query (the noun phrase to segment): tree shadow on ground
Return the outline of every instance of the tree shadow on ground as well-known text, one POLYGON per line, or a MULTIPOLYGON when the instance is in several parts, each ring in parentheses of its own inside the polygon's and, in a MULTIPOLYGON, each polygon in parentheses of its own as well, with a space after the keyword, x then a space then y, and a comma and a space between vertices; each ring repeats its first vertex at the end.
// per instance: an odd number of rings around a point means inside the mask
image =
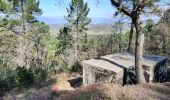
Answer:
POLYGON ((14 85, 16 86, 6 87, 2 90, 0 90, 0 97, 2 97, 6 95, 7 92, 7 94, 10 93, 21 93, 26 91, 29 90, 33 89, 38 90, 45 87, 49 87, 51 85, 55 83, 55 79, 50 79, 50 80, 42 82, 40 82, 32 84, 24 85, 20 86, 14 85))
POLYGON ((51 94, 53 95, 53 99, 62 100, 111 100, 111 99, 107 94, 106 96, 105 89, 101 86, 102 87, 94 85, 90 85, 90 86, 85 87, 87 88, 76 90, 64 91, 60 91, 56 93, 51 94))
POLYGON ((158 84, 149 84, 142 86, 148 90, 154 91, 151 93, 146 94, 148 95, 152 98, 162 100, 169 100, 170 96, 170 83, 160 83, 162 84, 156 83, 158 84))

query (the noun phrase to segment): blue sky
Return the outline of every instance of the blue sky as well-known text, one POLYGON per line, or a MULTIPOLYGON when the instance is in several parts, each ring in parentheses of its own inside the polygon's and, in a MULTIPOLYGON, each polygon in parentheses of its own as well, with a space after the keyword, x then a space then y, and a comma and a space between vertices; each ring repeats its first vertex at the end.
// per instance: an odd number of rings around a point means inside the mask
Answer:
MULTIPOLYGON (((62 5, 59 5, 57 2, 60 0, 40 0, 40 9, 41 7, 43 11, 43 15, 41 16, 54 17, 64 17, 62 16, 66 15, 66 7, 68 7, 68 5, 71 0, 62 0, 64 1, 64 5, 62 2, 62 5)), ((113 6, 111 5, 110 0, 99 0, 100 2, 97 6, 97 0, 83 0, 88 3, 88 7, 89 6, 91 10, 90 9, 89 17, 93 18, 98 17, 110 17, 108 18, 112 17, 115 11, 113 6)), ((169 2, 170 4, 170 0, 163 0, 161 1, 169 2)))
MULTIPOLYGON (((43 11, 43 15, 41 16, 52 17, 64 17, 62 16, 66 15, 66 7, 68 7, 68 5, 71 0, 63 0, 64 2, 65 3, 61 5, 56 2, 60 0, 40 0, 40 7, 43 11)), ((88 2, 88 6, 89 6, 91 10, 90 9, 89 17, 95 18, 96 17, 109 17, 109 18, 113 16, 114 11, 114 7, 111 6, 110 0, 100 0, 100 2, 97 6, 97 0, 86 0, 84 1, 88 2)))
MULTIPOLYGON (((67 6, 68 8, 69 2, 72 0, 62 0, 65 2, 60 4, 57 2, 61 0, 40 0, 40 7, 43 11, 43 15, 40 17, 37 18, 41 21, 43 21, 49 24, 61 23, 65 23, 64 16, 67 15, 66 8, 67 6)), ((99 0, 100 3, 98 5, 97 0, 83 0, 88 3, 89 9, 90 7, 89 17, 92 18, 92 23, 114 23, 112 22, 117 19, 113 18, 113 15, 115 11, 115 8, 111 5, 110 0, 99 0)), ((159 19, 159 17, 148 16, 146 17, 142 17, 145 19, 155 19, 157 22, 159 19)), ((170 3, 170 0, 162 0, 162 1, 170 3)), ((163 5, 165 4, 163 3, 159 3, 159 5, 163 5)), ((166 6, 165 9, 167 8, 166 6)), ((165 6, 161 6, 163 7, 165 6)))

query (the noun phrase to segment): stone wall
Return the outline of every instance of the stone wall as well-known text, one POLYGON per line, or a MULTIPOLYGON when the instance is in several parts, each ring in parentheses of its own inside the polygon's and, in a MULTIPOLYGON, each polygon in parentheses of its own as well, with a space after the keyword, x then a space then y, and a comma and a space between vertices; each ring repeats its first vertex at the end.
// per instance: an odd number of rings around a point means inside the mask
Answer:
MULTIPOLYGON (((137 77, 136 79, 134 64, 135 60, 135 56, 133 54, 123 53, 115 53, 117 54, 113 54, 100 57, 100 59, 92 59, 86 60, 82 62, 83 66, 83 84, 103 83, 110 83, 127 84, 135 84, 137 81, 137 77)), ((149 55, 144 55, 143 58, 143 66, 144 76, 146 80, 146 82, 164 82, 166 81, 167 73, 167 67, 166 62, 167 64, 167 58, 163 56, 149 55)))
MULTIPOLYGON (((83 66, 83 84, 87 84, 100 83, 107 83, 105 84, 111 83, 122 84, 120 85, 128 84, 132 84, 136 83, 135 80, 136 77, 131 76, 128 74, 134 75, 135 71, 131 71, 131 73, 127 72, 129 70, 123 70, 126 72, 115 73, 111 71, 104 69, 96 67, 91 66, 89 65, 85 65, 87 66, 83 66), (134 79, 132 80, 131 78, 133 77, 134 79), (129 82, 130 80, 131 82, 131 83, 129 82)), ((146 82, 165 82, 167 77, 167 67, 166 63, 162 63, 162 65, 158 65, 154 68, 156 69, 149 69, 151 68, 147 66, 143 66, 144 72, 144 76, 146 80, 146 82), (152 71, 155 74, 151 75, 152 71)))
POLYGON ((96 67, 90 66, 91 65, 86 65, 84 66, 83 67, 83 84, 87 84, 100 83, 107 83, 105 84, 112 83, 123 84, 123 72, 119 73, 115 73, 111 71, 104 69, 96 67))

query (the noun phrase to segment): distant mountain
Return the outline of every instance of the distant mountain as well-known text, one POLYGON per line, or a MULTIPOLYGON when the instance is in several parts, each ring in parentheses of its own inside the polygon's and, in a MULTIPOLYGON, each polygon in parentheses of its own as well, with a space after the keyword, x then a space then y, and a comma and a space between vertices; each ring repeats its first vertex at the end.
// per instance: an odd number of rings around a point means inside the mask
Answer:
POLYGON ((41 16, 37 18, 39 21, 42 21, 50 25, 51 24, 57 24, 62 25, 67 22, 65 20, 64 18, 59 18, 55 17, 57 18, 51 17, 47 17, 41 16))
MULTIPOLYGON (((92 21, 88 27, 89 27, 88 35, 89 34, 107 34, 107 33, 109 34, 113 32, 114 28, 112 26, 115 21, 116 23, 116 19, 112 18, 101 17, 97 17, 95 18, 91 18, 92 21)), ((46 23, 50 26, 50 33, 56 35, 58 34, 59 30, 60 29, 61 29, 66 22, 67 21, 63 18, 61 18, 55 17, 57 18, 51 17, 44 17, 42 16, 37 18, 39 19, 37 20, 42 21, 46 23)), ((128 24, 127 26, 126 24, 124 27, 124 30, 128 30, 129 28, 128 24)))
MULTIPOLYGON (((55 17, 57 18, 53 17, 47 17, 41 16, 37 18, 39 19, 37 20, 42 21, 50 25, 51 24, 55 24, 62 25, 66 23, 66 20, 63 18, 55 17)), ((92 21, 91 24, 111 24, 115 21, 114 18, 109 18, 101 17, 97 17, 95 18, 91 18, 92 21)))
MULTIPOLYGON (((113 27, 111 26, 114 24, 109 24, 105 23, 107 24, 92 24, 88 25, 88 29, 87 34, 91 35, 102 34, 109 34, 113 31, 113 27)), ((60 24, 49 24, 50 28, 50 33, 54 35, 56 35, 60 32, 58 31, 64 26, 60 24)))
POLYGON ((112 24, 116 21, 115 20, 114 18, 109 18, 101 17, 97 17, 95 18, 91 18, 92 21, 91 24, 112 24))

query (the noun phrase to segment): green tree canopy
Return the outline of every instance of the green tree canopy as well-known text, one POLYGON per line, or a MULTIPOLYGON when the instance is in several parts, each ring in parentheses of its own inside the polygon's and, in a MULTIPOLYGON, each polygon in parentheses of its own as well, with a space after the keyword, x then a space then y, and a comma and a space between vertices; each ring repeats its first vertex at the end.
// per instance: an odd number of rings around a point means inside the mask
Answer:
MULTIPOLYGON (((76 42, 75 49, 76 59, 79 60, 78 51, 79 53, 79 47, 80 37, 81 39, 83 35, 84 38, 87 38, 87 36, 86 32, 88 29, 87 25, 92 21, 90 20, 92 19, 88 18, 88 13, 89 15, 90 8, 88 8, 87 1, 85 4, 84 0, 72 0, 70 4, 69 3, 69 8, 66 8, 67 10, 68 15, 66 16, 65 17, 65 18, 68 22, 68 26, 71 28, 73 35, 75 38, 75 44, 76 42)), ((84 39, 85 41, 83 42, 86 42, 86 39, 84 39)))

